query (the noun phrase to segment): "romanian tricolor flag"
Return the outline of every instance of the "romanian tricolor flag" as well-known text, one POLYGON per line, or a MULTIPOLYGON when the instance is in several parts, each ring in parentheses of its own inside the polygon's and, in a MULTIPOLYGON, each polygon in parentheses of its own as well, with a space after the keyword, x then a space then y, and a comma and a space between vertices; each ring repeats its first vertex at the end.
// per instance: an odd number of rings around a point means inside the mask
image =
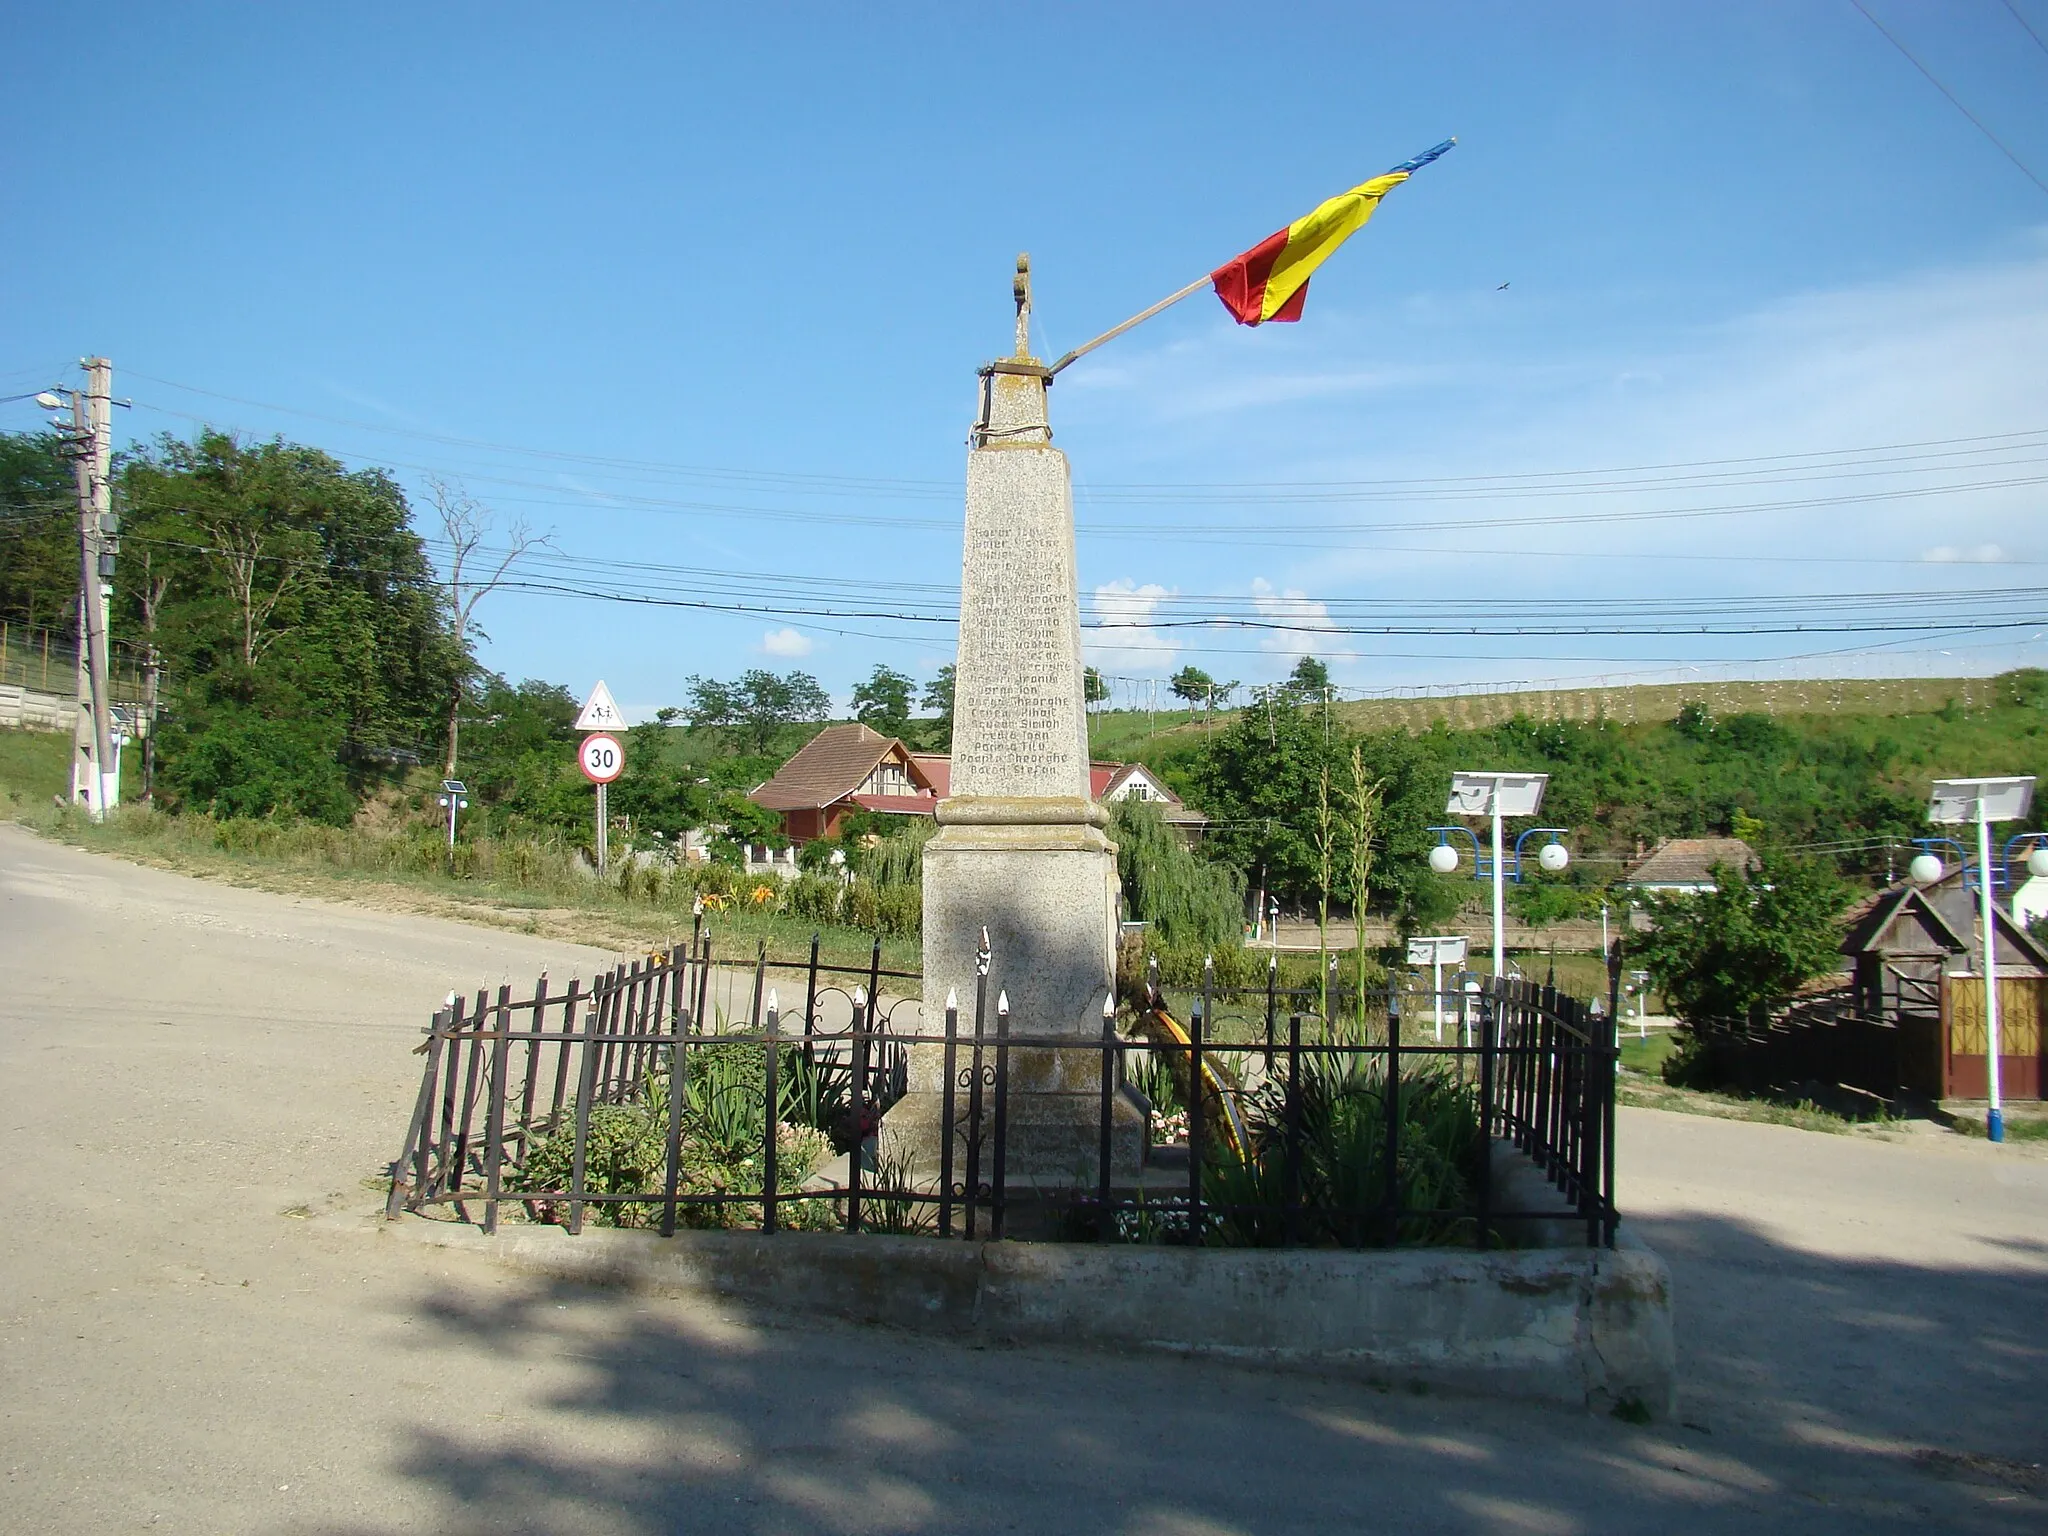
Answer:
POLYGON ((1365 225, 1386 193, 1455 145, 1452 138, 1385 173, 1321 204, 1310 213, 1211 273, 1217 297, 1241 324, 1256 325, 1269 321, 1290 322, 1300 320, 1311 275, 1344 241, 1365 225))

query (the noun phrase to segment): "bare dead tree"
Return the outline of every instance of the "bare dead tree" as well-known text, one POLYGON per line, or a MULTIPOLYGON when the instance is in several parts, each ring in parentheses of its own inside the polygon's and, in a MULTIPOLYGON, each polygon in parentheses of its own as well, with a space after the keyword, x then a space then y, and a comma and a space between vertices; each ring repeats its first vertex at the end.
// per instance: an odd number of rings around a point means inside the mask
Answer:
POLYGON ((494 514, 456 482, 429 475, 426 479, 427 493, 440 518, 444 540, 450 548, 450 569, 447 591, 452 626, 458 649, 458 662, 447 715, 444 777, 453 777, 457 770, 460 710, 473 667, 466 645, 472 636, 483 635, 473 619, 478 602, 504 584, 514 565, 532 550, 549 544, 549 535, 534 535, 523 520, 513 522, 507 530, 503 549, 486 549, 484 542, 494 527, 494 514))
POLYGON ((273 614, 286 594, 307 581, 309 565, 257 526, 224 519, 198 521, 208 540, 202 552, 221 575, 235 602, 241 623, 241 654, 244 665, 253 670, 262 652, 289 630, 269 628, 273 614), (266 591, 265 575, 274 576, 274 582, 266 591))

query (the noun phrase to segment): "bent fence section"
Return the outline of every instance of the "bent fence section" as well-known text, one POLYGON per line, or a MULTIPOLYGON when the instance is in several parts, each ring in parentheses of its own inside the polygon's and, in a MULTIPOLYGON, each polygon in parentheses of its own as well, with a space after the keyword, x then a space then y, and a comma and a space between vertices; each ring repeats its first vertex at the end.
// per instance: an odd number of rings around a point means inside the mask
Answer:
POLYGON ((679 1225, 923 1232, 939 1238, 1002 1238, 1028 1208, 1034 1236, 1255 1246, 1383 1246, 1401 1243, 1514 1244, 1518 1223, 1576 1213, 1590 1246, 1615 1242, 1613 1128, 1616 1055, 1611 1019, 1552 989, 1519 980, 1460 976, 1446 994, 1265 989, 1165 993, 1154 973, 1094 1037, 1038 1032, 988 1002, 1001 993, 998 960, 984 952, 979 996, 934 1018, 914 998, 888 999, 918 978, 881 967, 879 941, 864 968, 821 964, 815 939, 807 961, 772 965, 791 993, 785 1000, 762 951, 749 964, 715 963, 708 932, 556 992, 544 977, 524 999, 505 988, 450 1000, 428 1027, 420 1087, 390 1191, 387 1214, 443 1208, 495 1231, 505 1206, 578 1232, 588 1216, 672 1233, 679 1225), (1056 1193, 1011 1167, 1010 1108, 1037 1055, 1097 1056, 1100 1152, 1056 1193), (913 1050, 927 1047, 941 1088, 939 1168, 925 1180, 879 1153, 881 1118, 909 1089, 913 1050), (1559 1211, 1504 1210, 1493 1186, 1493 1147, 1516 1146, 1557 1190, 1559 1211), (1141 1170, 1112 1166, 1113 1123, 1138 1106, 1155 1141, 1141 1170))

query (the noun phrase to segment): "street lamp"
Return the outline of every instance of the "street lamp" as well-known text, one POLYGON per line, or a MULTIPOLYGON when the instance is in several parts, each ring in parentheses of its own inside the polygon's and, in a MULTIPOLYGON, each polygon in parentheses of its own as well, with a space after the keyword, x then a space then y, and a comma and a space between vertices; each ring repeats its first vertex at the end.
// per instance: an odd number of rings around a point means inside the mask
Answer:
MULTIPOLYGON (((1503 842, 1503 819, 1509 817, 1535 816, 1540 808, 1548 774, 1456 771, 1447 807, 1447 814, 1490 818, 1494 975, 1505 975, 1504 938, 1504 887, 1507 876, 1503 842)), ((1474 834, 1462 825, 1429 828, 1439 836, 1439 845, 1428 855, 1431 869, 1442 875, 1457 869, 1460 853, 1449 840, 1452 834, 1462 834, 1472 845, 1475 878, 1486 878, 1490 868, 1474 834)), ((1530 836, 1545 835, 1551 840, 1540 848, 1538 863, 1545 872, 1559 873, 1569 865, 1569 853, 1559 840, 1567 829, 1535 827, 1525 830, 1515 842, 1513 880, 1522 883, 1522 851, 1530 836)))
POLYGON ((468 808, 466 785, 461 780, 445 779, 441 782, 442 793, 438 798, 438 803, 448 811, 447 837, 451 872, 453 868, 456 837, 457 815, 459 810, 468 808))
MULTIPOLYGON (((1983 950, 1981 972, 1985 995, 1987 1085, 1986 1138, 1995 1144, 2004 1140, 1999 1059, 2000 1027, 1996 969, 1995 887, 1997 880, 1991 857, 1991 824, 2027 817, 2036 780, 2033 775, 2001 778, 1935 780, 1928 808, 1928 822, 1939 825, 1976 822, 1978 887, 1983 950)), ((1943 876, 1941 860, 1930 850, 1915 857, 1908 872, 1917 883, 1929 885, 1943 876)), ((2043 848, 2038 841, 2027 862, 2031 872, 2043 848)), ((1945 839, 1923 841, 1942 842, 1962 853, 1961 846, 1945 839)), ((2009 856, 2013 843, 2014 839, 2005 846, 2009 856)), ((1967 858, 1961 860, 1967 878, 1967 858)))

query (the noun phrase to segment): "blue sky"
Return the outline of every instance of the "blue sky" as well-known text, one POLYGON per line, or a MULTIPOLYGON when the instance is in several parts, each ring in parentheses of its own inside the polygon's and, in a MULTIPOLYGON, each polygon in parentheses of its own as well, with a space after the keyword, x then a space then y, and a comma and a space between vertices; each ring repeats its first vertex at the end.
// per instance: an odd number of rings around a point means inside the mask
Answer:
MULTIPOLYGON (((1690 600, 1727 618, 1766 598, 1871 593, 1850 611, 1894 623, 1910 591, 1960 623, 2048 571, 2048 197, 1846 0, 1761 4, 887 7, 101 7, 89 18, 11 5, 1 72, 15 130, 0 145, 10 238, 0 252, 0 394, 46 386, 88 351, 113 358, 124 433, 189 432, 197 419, 392 466, 411 487, 436 472, 553 539, 550 583, 783 608, 936 613, 957 581, 959 494, 977 363, 1007 349, 1011 261, 1033 254, 1041 353, 1058 353, 1198 276, 1335 192, 1454 133, 1460 147, 1407 184, 1314 280, 1302 324, 1242 330, 1202 294, 1063 374, 1052 407, 1077 480, 1082 571, 1095 656, 1129 703, 1180 664, 1259 682, 1315 649, 1353 691, 1504 680, 1982 672, 2043 658, 2039 631, 1465 636, 1335 632, 1373 600, 1452 624, 1520 602, 1551 627, 1613 599, 1690 600), (1163 627, 1153 621, 1227 615, 1278 620, 1289 629, 1163 627)), ((631 712, 681 700, 687 675, 803 665, 841 696, 878 661, 927 677, 951 654, 946 626, 796 612, 735 614, 507 592, 482 608, 490 665, 583 688, 601 674, 631 712)), ((2048 180, 2048 46, 2048 0, 1864 3, 2035 174, 2048 180)), ((0 426, 30 426, 34 410, 0 405, 0 426)))

